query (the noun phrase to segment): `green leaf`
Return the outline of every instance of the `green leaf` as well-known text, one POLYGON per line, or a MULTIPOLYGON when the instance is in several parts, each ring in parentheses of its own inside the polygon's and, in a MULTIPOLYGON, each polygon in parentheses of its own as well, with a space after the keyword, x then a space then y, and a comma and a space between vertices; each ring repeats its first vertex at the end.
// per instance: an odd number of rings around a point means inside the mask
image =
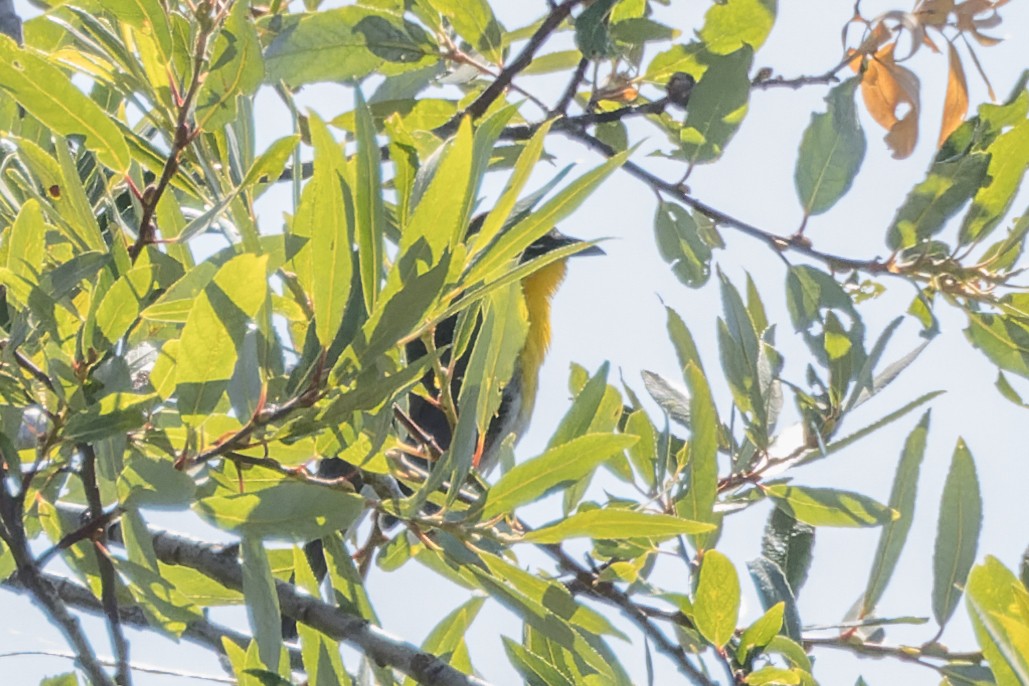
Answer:
POLYGON ((666 306, 667 321, 666 325, 669 337, 675 349, 680 368, 685 371, 691 362, 703 373, 703 367, 697 347, 693 337, 681 316, 671 308, 666 306))
POLYGON ((144 265, 127 271, 103 294, 95 313, 95 335, 92 341, 83 340, 86 344, 97 347, 102 350, 112 347, 127 333, 140 314, 140 306, 150 294, 155 284, 157 271, 153 265, 144 265))
POLYGON ((742 634, 736 651, 737 659, 741 664, 745 663, 752 650, 762 648, 778 634, 783 622, 785 603, 779 602, 772 606, 759 618, 752 623, 742 634))
POLYGON ((708 550, 703 554, 698 585, 694 602, 694 622, 698 631, 712 644, 719 649, 723 648, 734 635, 741 602, 739 581, 735 568, 729 559, 716 550, 708 550))
POLYGON ((729 54, 723 55, 704 54, 702 60, 708 68, 699 79, 691 94, 685 122, 679 134, 679 144, 682 155, 686 161, 694 164, 714 161, 722 155, 726 146, 738 129, 747 111, 750 89, 749 71, 753 60, 753 49, 745 46, 729 54))
POLYGON ((488 246, 504 227, 517 205, 519 196, 534 171, 544 149, 544 144, 553 122, 547 120, 525 145, 515 164, 504 190, 483 221, 480 231, 469 239, 474 247, 472 253, 477 254, 480 248, 488 246))
POLYGON ((99 403, 71 416, 64 427, 64 439, 71 442, 91 442, 118 435, 140 428, 144 421, 144 411, 155 402, 155 394, 112 393, 101 399, 99 403))
POLYGON ((792 686, 801 684, 805 673, 795 668, 788 669, 772 666, 767 666, 746 675, 744 683, 750 686, 792 686))
POLYGON ((728 54, 734 52, 745 45, 756 51, 765 41, 775 21, 777 8, 777 0, 728 0, 712 6, 705 15, 704 27, 698 33, 707 50, 715 54, 728 54))
POLYGON ((798 595, 807 578, 812 561, 815 531, 811 525, 798 521, 786 511, 777 507, 771 513, 762 538, 761 545, 762 556, 776 564, 787 582, 794 597, 798 595))
POLYGON ((898 513, 866 496, 846 491, 831 489, 789 486, 781 484, 765 487, 764 492, 776 501, 776 505, 799 521, 815 526, 848 527, 878 526, 897 519, 898 513))
POLYGON ((710 264, 712 252, 700 235, 696 221, 688 211, 679 205, 662 201, 658 205, 654 225, 658 248, 662 258, 671 266, 673 272, 682 284, 691 287, 698 287, 706 283, 711 273, 710 264))
POLYGON ((529 213, 500 236, 494 245, 471 270, 467 277, 468 284, 488 278, 495 270, 522 253, 529 245, 552 229, 556 224, 576 210, 600 185, 603 181, 622 165, 634 149, 613 156, 603 164, 578 178, 540 208, 529 213))
POLYGON ((1029 595, 1014 574, 994 557, 988 555, 984 562, 973 569, 968 577, 966 603, 978 641, 998 686, 1020 686, 1029 682, 1029 595))
POLYGON ((28 199, 19 211, 15 220, 8 230, 4 232, 0 265, 8 268, 13 276, 35 284, 42 269, 45 252, 45 240, 46 226, 38 200, 28 199))
MULTIPOLYGON (((473 673, 468 648, 465 637, 469 632, 471 625, 486 599, 486 597, 475 597, 459 606, 440 621, 427 637, 421 647, 424 652, 436 656, 446 663, 465 673, 473 673)), ((409 678, 404 681, 405 686, 415 686, 416 682, 409 678)))
POLYGON ((575 686, 574 682, 546 659, 532 652, 505 636, 501 636, 505 651, 512 664, 525 681, 525 683, 535 686, 575 686))
POLYGON ((365 501, 360 496, 309 483, 290 481, 283 481, 258 491, 205 497, 196 503, 194 508, 200 516, 219 528, 256 537, 273 537, 294 540, 305 540, 320 537, 348 527, 364 509, 365 501))
POLYGON ((557 543, 567 539, 586 537, 597 540, 616 540, 646 538, 665 539, 684 534, 697 534, 715 530, 715 525, 674 516, 618 509, 596 509, 575 514, 555 524, 525 534, 524 541, 544 544, 557 543))
POLYGON ((979 188, 973 199, 972 205, 965 217, 960 230, 959 241, 963 245, 979 241, 992 231, 1006 214, 1018 191, 1029 165, 1029 120, 1023 120, 998 136, 986 149, 990 157, 986 174, 990 183, 979 188))
POLYGON ((867 616, 873 612, 888 584, 904 546, 913 520, 919 474, 925 452, 930 416, 928 410, 913 431, 907 437, 890 495, 889 506, 900 514, 899 518, 884 525, 873 561, 872 568, 863 599, 859 616, 867 616))
POLYGON ((259 40, 254 26, 249 19, 250 12, 245 3, 236 3, 214 41, 210 68, 196 97, 196 119, 198 128, 211 131, 237 120, 238 116, 237 98, 253 95, 263 80, 264 70, 259 40))
POLYGON ((362 78, 376 71, 389 75, 422 68, 436 62, 439 49, 427 34, 411 22, 403 22, 394 14, 359 6, 347 6, 288 18, 265 52, 266 80, 270 83, 284 81, 292 87, 323 81, 345 81, 362 78))
POLYGON ((46 58, 28 49, 19 48, 13 40, 3 35, 0 39, 0 88, 14 98, 29 112, 50 128, 63 136, 83 135, 85 147, 95 153, 100 161, 115 172, 127 172, 131 159, 129 150, 121 131, 104 110, 68 78, 59 68, 48 62, 46 58), (47 84, 44 89, 39 84, 47 84))
POLYGON ((954 452, 942 495, 941 506, 933 559, 933 573, 932 606, 934 617, 942 628, 952 616, 975 558, 982 521, 982 499, 973 458, 963 440, 959 439, 954 452))
POLYGON ((118 496, 122 505, 161 507, 185 506, 191 502, 196 490, 196 483, 190 475, 176 468, 170 458, 159 458, 133 451, 128 454, 125 465, 117 481, 118 496))
POLYGON ((945 156, 942 150, 931 167, 925 179, 912 189, 898 210, 888 232, 887 243, 891 249, 901 249, 914 246, 930 238, 942 230, 947 219, 955 214, 965 205, 986 179, 990 155, 980 151, 964 151, 956 157, 945 156))
POLYGON ((119 20, 153 37, 160 50, 162 58, 166 61, 170 61, 173 49, 173 39, 168 20, 168 14, 159 0, 104 0, 102 4, 103 8, 119 20))
MULTIPOLYGON (((352 682, 342 663, 339 642, 332 639, 302 622, 297 622, 296 627, 300 639, 303 661, 308 683, 312 686, 349 686, 352 682)), ((313 571, 304 550, 299 547, 293 547, 293 567, 296 586, 315 597, 320 597, 320 583, 313 571)))
POLYGON ((833 88, 826 98, 827 112, 813 114, 811 122, 805 131, 800 147, 794 177, 795 185, 805 216, 820 214, 832 207, 850 188, 863 160, 866 147, 866 141, 857 116, 853 95, 860 80, 856 76, 833 88))
POLYGON ((979 349, 995 364, 1002 369, 1016 373, 1024 377, 1029 377, 1029 318, 1003 314, 989 314, 965 310, 969 325, 964 331, 970 342, 979 349))
POLYGON ((429 249, 433 262, 439 260, 445 250, 452 250, 465 233, 472 200, 473 189, 478 186, 479 179, 471 179, 473 160, 473 132, 470 119, 464 118, 454 137, 434 154, 434 164, 428 163, 422 167, 416 180, 414 194, 416 203, 401 236, 400 249, 402 255, 422 242, 429 249), (419 198, 419 187, 424 189, 419 198))
POLYGON ((575 399, 558 426, 548 443, 548 448, 553 448, 561 445, 588 432, 602 404, 608 387, 607 382, 609 363, 604 363, 575 396, 575 399))
POLYGON ((179 411, 187 422, 202 423, 214 409, 224 393, 235 368, 239 349, 242 345, 248 324, 268 298, 268 283, 266 273, 268 255, 243 254, 231 259, 222 266, 193 303, 179 341, 175 368, 179 411))
POLYGON ((784 635, 796 640, 801 640, 802 626, 794 594, 783 572, 775 562, 765 557, 761 557, 747 563, 748 570, 757 592, 763 608, 767 611, 781 602, 784 607, 782 630, 784 635))
POLYGON ((592 58, 606 56, 611 49, 610 38, 608 27, 608 16, 612 8, 618 0, 597 0, 584 10, 575 20, 575 43, 582 55, 588 58, 592 58))
POLYGON ((274 578, 269 563, 268 557, 260 538, 250 535, 244 535, 240 543, 243 589, 251 630, 257 643, 261 660, 267 668, 273 671, 277 670, 282 649, 281 616, 274 578))
POLYGON ((508 512, 522 504, 534 501, 555 490, 574 484, 592 472, 597 466, 639 441, 636 436, 613 434, 588 434, 551 448, 541 455, 516 466, 504 475, 488 492, 483 514, 486 519, 508 512))
POLYGON ((502 28, 495 18, 489 2, 485 0, 428 0, 431 6, 446 17, 459 36, 465 40, 495 65, 503 65, 503 43, 502 28))
POLYGON ((382 194, 381 155, 377 144, 374 124, 360 89, 355 89, 357 156, 355 203, 356 215, 356 237, 362 292, 367 313, 373 312, 379 291, 382 272, 382 254, 386 220, 382 194))
POLYGON ((346 181, 346 163, 340 146, 320 119, 312 113, 309 119, 313 146, 315 150, 315 170, 311 183, 317 189, 311 194, 305 192, 301 204, 311 203, 309 212, 299 208, 295 224, 303 219, 305 226, 294 228, 298 234, 311 236, 307 248, 311 267, 309 288, 315 317, 315 329, 321 346, 326 349, 332 344, 346 313, 352 283, 353 265, 352 228, 354 223, 352 195, 346 181))
POLYGON ((641 374, 646 391, 669 418, 685 427, 690 427, 690 400, 687 394, 656 373, 642 369, 641 374))
MULTIPOLYGON (((688 485, 686 493, 675 501, 676 513, 683 518, 718 524, 722 518, 714 513, 714 505, 717 498, 718 468, 717 460, 719 423, 710 388, 702 372, 691 363, 686 366, 685 375, 691 391, 690 404, 690 439, 687 445, 687 463, 685 469, 688 485)), ((692 536, 693 547, 700 549, 712 546, 717 540, 717 534, 692 536)))

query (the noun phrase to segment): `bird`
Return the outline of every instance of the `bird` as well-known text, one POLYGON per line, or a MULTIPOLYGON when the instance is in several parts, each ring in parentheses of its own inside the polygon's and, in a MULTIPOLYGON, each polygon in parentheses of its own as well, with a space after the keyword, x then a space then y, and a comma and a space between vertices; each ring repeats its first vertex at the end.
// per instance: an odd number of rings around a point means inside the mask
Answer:
MULTIPOLYGON (((479 438, 472 465, 484 476, 499 464, 502 443, 511 435, 516 442, 523 436, 532 416, 539 385, 539 374, 551 342, 551 303, 567 274, 569 257, 563 257, 543 266, 522 279, 521 285, 528 321, 527 334, 515 362, 513 375, 502 387, 500 404, 484 435, 479 438)), ((421 377, 421 393, 412 393, 409 398, 408 418, 420 436, 412 439, 416 442, 431 439, 435 447, 444 452, 450 446, 453 428, 440 403, 440 390, 435 373, 431 369, 421 377)), ((570 257, 604 255, 603 249, 563 233, 555 227, 528 246, 519 257, 519 263, 526 263, 563 247, 581 245, 582 249, 570 257)), ((434 330, 434 347, 444 351, 440 361, 444 368, 450 367, 451 360, 448 348, 454 341, 457 319, 456 315, 441 322, 434 330)), ((478 329, 478 325, 465 352, 453 365, 450 378, 452 398, 458 398, 478 329)), ((406 355, 409 365, 428 354, 425 342, 415 338, 406 345, 406 355)), ((474 233, 483 219, 481 215, 471 223, 469 234, 474 233)))
MULTIPOLYGON (((523 436, 531 418, 539 385, 539 374, 551 341, 551 302, 567 274, 569 256, 549 263, 525 277, 520 283, 528 320, 528 332, 515 364, 513 376, 502 387, 500 404, 484 435, 479 438, 473 465, 483 476, 497 466, 503 441, 512 434, 516 440, 523 436)), ((442 452, 450 447, 453 428, 439 402, 440 391, 434 372, 430 370, 420 379, 421 391, 409 395, 406 422, 409 428, 407 443, 411 450, 408 456, 419 469, 432 469, 418 445, 430 441, 442 452)), ((563 247, 581 245, 581 249, 570 257, 606 254, 600 248, 553 228, 524 249, 518 260, 523 264, 563 247)), ((357 467, 339 458, 320 459, 316 475, 327 479, 346 478, 360 491, 363 476, 357 467)), ((433 333, 436 350, 443 350, 441 365, 450 366, 449 349, 454 340, 457 320, 456 315, 441 321, 433 333)), ((458 398, 478 330, 477 326, 467 350, 454 364, 450 380, 452 397, 458 398)), ((326 576, 327 568, 321 541, 315 540, 305 544, 305 552, 315 577, 320 581, 326 576)), ((404 347, 407 364, 414 363, 428 354, 425 342, 415 338, 404 347)), ((291 618, 282 616, 282 636, 288 640, 296 637, 296 622, 291 618)), ((485 215, 479 215, 469 224, 468 235, 474 234, 482 225, 485 215)), ((390 516, 380 525, 386 530, 397 521, 390 516)), ((409 496, 412 490, 400 482, 400 492, 409 496)), ((430 502, 426 507, 436 509, 430 502)))

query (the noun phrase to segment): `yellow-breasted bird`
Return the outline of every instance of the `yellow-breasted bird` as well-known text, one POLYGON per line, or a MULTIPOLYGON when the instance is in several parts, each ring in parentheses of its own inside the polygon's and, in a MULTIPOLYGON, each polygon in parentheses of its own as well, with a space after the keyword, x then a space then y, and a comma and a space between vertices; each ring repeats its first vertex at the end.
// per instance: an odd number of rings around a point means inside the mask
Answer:
MULTIPOLYGON (((480 436, 473 463, 483 474, 496 466, 503 440, 513 433, 516 441, 524 434, 532 414, 538 389, 539 373, 549 347, 551 335, 551 301, 567 274, 567 257, 548 264, 524 278, 521 283, 528 321, 528 329, 523 346, 517 357, 512 378, 503 385, 500 405, 484 436, 480 436)), ((422 378, 425 395, 412 393, 409 404, 409 417, 416 427, 442 450, 446 450, 451 442, 452 427, 439 402, 440 392, 435 374, 430 370, 422 378)), ((583 243, 578 239, 566 235, 554 228, 528 246, 519 259, 524 263, 562 247, 583 243)), ((434 333, 434 346, 439 350, 453 343, 457 319, 456 315, 440 323, 434 333)), ((452 398, 458 398, 471 352, 467 352, 453 365, 450 380, 452 398)), ((428 353, 422 340, 414 340, 407 345, 406 352, 409 363, 428 353)), ((599 247, 589 245, 572 256, 605 254, 599 247)), ((445 351, 441 360, 443 367, 450 367, 449 351, 445 351)), ((469 234, 476 231, 481 217, 473 221, 469 234)), ((473 349, 477 329, 467 350, 473 349)))

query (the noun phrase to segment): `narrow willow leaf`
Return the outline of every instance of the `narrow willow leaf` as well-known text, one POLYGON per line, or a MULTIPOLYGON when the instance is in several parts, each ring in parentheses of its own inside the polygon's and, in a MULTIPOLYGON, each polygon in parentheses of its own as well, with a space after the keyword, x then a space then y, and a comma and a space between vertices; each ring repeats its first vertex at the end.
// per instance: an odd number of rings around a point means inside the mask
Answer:
POLYGON ((175 368, 179 411, 187 421, 202 422, 209 416, 226 390, 235 368, 248 323, 265 303, 268 292, 266 270, 268 255, 241 254, 222 265, 192 304, 178 345, 175 368))
POLYGON ((712 6, 707 10, 699 36, 706 49, 713 53, 722 55, 732 53, 746 45, 755 50, 761 47, 772 29, 776 16, 776 2, 772 0, 730 0, 712 6))
MULTIPOLYGON (((297 622, 296 627, 300 639, 303 662, 309 684, 316 686, 329 685, 350 686, 352 682, 342 663, 339 647, 339 642, 332 639, 302 622, 297 622)), ((304 550, 298 546, 294 546, 292 566, 296 585, 315 598, 320 597, 319 581, 312 569, 304 550)))
POLYGON ((501 636, 505 650, 511 663, 527 683, 531 684, 536 683, 545 684, 549 686, 575 686, 573 681, 545 658, 536 654, 505 636, 501 636))
MULTIPOLYGON (((689 519, 717 524, 721 517, 714 514, 714 505, 717 497, 718 465, 717 459, 719 423, 710 388, 702 372, 691 363, 686 367, 685 375, 691 391, 690 404, 690 438, 687 447, 687 461, 685 468, 688 483, 686 493, 675 501, 676 512, 679 516, 689 519)), ((691 538, 694 548, 703 549, 712 546, 717 539, 717 534, 703 534, 691 538)))
POLYGON ((658 248, 662 258, 667 262, 680 282, 689 287, 699 287, 706 283, 711 273, 710 265, 712 254, 711 248, 702 238, 696 221, 688 210, 679 205, 662 201, 658 205, 654 225, 658 248))
POLYGON ((699 78, 691 94, 685 122, 679 134, 679 155, 692 164, 710 162, 719 158, 739 127, 746 114, 751 87, 749 74, 753 59, 753 48, 745 45, 727 55, 716 55, 703 51, 698 58, 707 68, 699 78))
POLYGON ((435 63, 438 59, 439 49, 428 34, 410 22, 403 22, 394 13, 358 6, 346 6, 288 18, 265 52, 267 68, 266 79, 270 84, 283 81, 292 86, 323 81, 345 81, 362 78, 377 70, 393 74, 418 69, 435 63))
POLYGON ((900 514, 899 518, 883 526, 859 615, 863 617, 872 613, 886 588, 902 551, 913 520, 919 473, 925 451, 930 415, 928 410, 907 438, 894 481, 888 506, 900 514))
POLYGON ((503 233, 492 248, 488 250, 470 272, 467 278, 469 283, 490 278, 497 269, 521 253, 527 247, 554 227, 556 223, 568 216, 576 209, 599 187, 602 182, 622 165, 635 148, 613 156, 603 164, 578 178, 538 209, 530 213, 503 233))
POLYGON ((68 441, 79 442, 91 442, 111 437, 141 428, 144 422, 144 412, 154 404, 155 394, 113 393, 102 398, 99 403, 88 407, 83 411, 72 415, 65 424, 63 437, 68 441))
MULTIPOLYGON (((440 621, 423 642, 421 648, 425 653, 438 656, 453 667, 465 673, 473 673, 468 647, 464 637, 469 633, 471 625, 485 601, 485 596, 475 597, 459 606, 440 621)), ((417 682, 409 678, 404 681, 404 686, 414 686, 417 682)))
POLYGON ((856 77, 848 80, 832 89, 826 98, 827 112, 814 114, 801 142, 794 175, 795 186, 806 217, 823 213, 833 206, 850 188, 863 160, 866 147, 866 141, 857 116, 854 95, 860 79, 856 77))
MULTIPOLYGON (((311 298, 315 316, 315 329, 321 346, 326 349, 331 345, 345 316, 352 283, 353 265, 352 233, 353 229, 353 200, 345 180, 345 161, 340 147, 325 125, 316 115, 311 115, 310 120, 312 141, 315 151, 315 178, 311 181, 316 185, 317 195, 311 199, 314 211, 305 217, 312 222, 308 229, 310 237, 311 298)), ((309 197, 305 194, 303 202, 309 197)))
POLYGON ((618 0, 598 0, 581 13, 575 20, 575 40, 576 46, 583 55, 589 58, 601 57, 607 55, 611 49, 610 38, 608 27, 608 16, 612 8, 618 0))
POLYGON ((245 3, 236 3, 214 41, 211 66, 196 97, 196 111, 197 127, 208 131, 217 129, 238 119, 237 99, 242 96, 252 96, 264 78, 264 68, 260 44, 255 27, 249 18, 249 11, 245 3))
POLYGON ((760 617, 751 624, 742 634, 737 649, 737 659, 741 664, 745 663, 752 650, 762 648, 770 642, 779 632, 783 623, 785 603, 781 601, 771 607, 760 617))
POLYGON ((536 167, 544 148, 544 144, 554 120, 547 120, 527 143, 519 156, 506 186, 499 199, 486 216, 479 232, 471 239, 477 248, 485 248, 497 236, 509 219, 518 202, 518 198, 536 167))
POLYGON ((27 110, 48 127, 64 136, 83 135, 85 146, 96 154, 101 162, 116 172, 127 172, 131 160, 129 150, 121 131, 102 108, 91 99, 58 68, 36 52, 18 47, 14 41, 6 36, 0 36, 0 86, 27 110), (44 89, 39 84, 47 84, 44 89))
POLYGON ((548 443, 548 449, 559 446, 577 437, 589 432, 606 393, 609 364, 605 362, 576 395, 575 399, 558 426, 548 443))
POLYGON ((999 368, 1016 373, 1024 377, 1029 377, 1029 318, 1002 314, 994 314, 966 311, 969 326, 965 329, 966 336, 972 344, 981 350, 999 368))
POLYGON ((832 489, 790 486, 781 484, 765 487, 764 492, 776 501, 776 505, 782 508, 799 521, 815 526, 848 527, 878 526, 894 520, 898 516, 896 512, 866 496, 846 491, 832 489))
POLYGON ((690 399, 685 390, 681 390, 667 380, 655 373, 647 370, 641 370, 641 376, 646 390, 651 397, 669 418, 687 428, 690 426, 690 399))
POLYGON ((282 647, 281 624, 281 613, 275 585, 267 554, 259 537, 244 535, 241 541, 241 567, 243 571, 243 590, 252 632, 256 641, 261 660, 268 669, 277 672, 282 647))
POLYGON ((385 212, 382 195, 381 158, 371 114, 359 87, 355 92, 357 153, 356 188, 356 236, 362 291, 367 312, 373 312, 378 295, 382 270, 382 251, 385 229, 385 212))
POLYGON ((697 630, 712 644, 719 649, 723 648, 733 636, 738 618, 741 600, 739 580, 734 566, 728 558, 716 550, 708 550, 703 555, 698 586, 694 602, 694 620, 697 630))
POLYGON ((986 560, 972 570, 968 577, 966 602, 977 639, 998 686, 1020 686, 1029 682, 1029 594, 1019 582, 1016 576, 994 557, 988 555, 986 560))
MULTIPOLYGON (((990 158, 986 173, 990 181, 976 192, 969 210, 964 219, 959 236, 961 244, 969 244, 981 240, 998 225, 1011 205, 1029 166, 1029 119, 1025 119, 1003 132, 985 149, 990 158)), ((1020 98, 1029 97, 1024 91, 1020 98)))
POLYGON ((482 517, 489 518, 507 512, 522 504, 534 501, 555 490, 575 483, 589 474, 599 465, 638 441, 638 437, 618 434, 594 434, 582 436, 549 449, 541 455, 516 466, 504 475, 489 491, 482 517))
POLYGON ((364 508, 365 500, 360 496, 308 483, 285 481, 258 491, 225 495, 213 495, 197 501, 193 508, 200 516, 219 528, 257 537, 276 537, 297 540, 305 540, 327 535, 346 528, 355 521, 364 508))
POLYGON ((783 572, 776 563, 767 558, 761 557, 747 563, 748 570, 753 581, 763 608, 767 611, 781 602, 784 607, 782 629, 782 633, 794 640, 801 640, 802 627, 795 597, 783 572))
POLYGON ((472 189, 478 186, 478 180, 472 178, 474 136, 470 119, 464 118, 455 135, 447 144, 435 153, 435 165, 427 164, 422 167, 416 180, 415 191, 417 202, 411 213, 400 240, 400 250, 402 255, 416 245, 422 243, 429 249, 433 262, 439 260, 445 250, 451 250, 464 235, 467 228, 472 189), (418 189, 426 185, 422 193, 418 197, 418 189))
POLYGON ((503 30, 494 15, 489 2, 485 0, 428 0, 431 6, 447 18, 459 36, 465 40, 494 65, 503 65, 503 30))
POLYGON ((798 596, 807 578, 812 561, 815 535, 815 529, 810 525, 799 521, 780 508, 773 508, 763 534, 761 544, 762 555, 779 567, 794 596, 798 596))
POLYGON ((30 198, 20 209, 15 220, 8 230, 4 232, 0 253, 1 265, 8 268, 13 276, 35 283, 37 276, 42 270, 45 248, 45 239, 46 227, 39 201, 30 198))
POLYGON ((943 492, 933 559, 933 572, 932 607, 934 617, 941 627, 945 626, 957 605, 970 570, 974 562, 982 523, 982 498, 973 458, 964 441, 959 439, 953 455, 943 492))
POLYGON ((715 525, 674 516, 617 509, 597 509, 575 514, 562 520, 556 524, 533 531, 525 535, 524 541, 538 543, 556 543, 573 538, 588 537, 597 540, 615 540, 644 538, 665 539, 684 534, 697 534, 714 530, 715 525))

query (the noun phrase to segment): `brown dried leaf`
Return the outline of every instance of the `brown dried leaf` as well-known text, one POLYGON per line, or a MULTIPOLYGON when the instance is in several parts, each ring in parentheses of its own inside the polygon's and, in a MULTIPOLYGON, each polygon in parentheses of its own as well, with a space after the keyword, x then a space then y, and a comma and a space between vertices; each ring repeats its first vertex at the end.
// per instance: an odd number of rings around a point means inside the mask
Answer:
POLYGON ((894 62, 893 51, 896 44, 890 43, 879 50, 872 58, 867 60, 861 83, 862 96, 870 115, 888 132, 885 139, 896 159, 902 159, 910 155, 914 148, 918 138, 919 94, 919 81, 914 73, 894 62), (898 119, 897 110, 906 105, 909 109, 898 119))
POLYGON ((1002 21, 996 9, 1007 4, 1008 0, 966 0, 957 4, 954 9, 957 19, 957 26, 960 31, 968 33, 981 45, 988 47, 1000 43, 1002 39, 992 37, 981 33, 981 29, 986 29, 998 27, 1002 21), (989 13, 984 17, 976 18, 979 14, 989 13))
POLYGON ((943 111, 943 117, 938 144, 940 148, 953 131, 957 129, 963 121, 968 111, 969 99, 966 79, 961 59, 952 43, 948 43, 949 53, 949 65, 948 82, 943 111))
POLYGON ((955 9, 955 0, 922 0, 916 7, 914 11, 924 25, 933 27, 939 29, 946 25, 948 15, 955 9))

